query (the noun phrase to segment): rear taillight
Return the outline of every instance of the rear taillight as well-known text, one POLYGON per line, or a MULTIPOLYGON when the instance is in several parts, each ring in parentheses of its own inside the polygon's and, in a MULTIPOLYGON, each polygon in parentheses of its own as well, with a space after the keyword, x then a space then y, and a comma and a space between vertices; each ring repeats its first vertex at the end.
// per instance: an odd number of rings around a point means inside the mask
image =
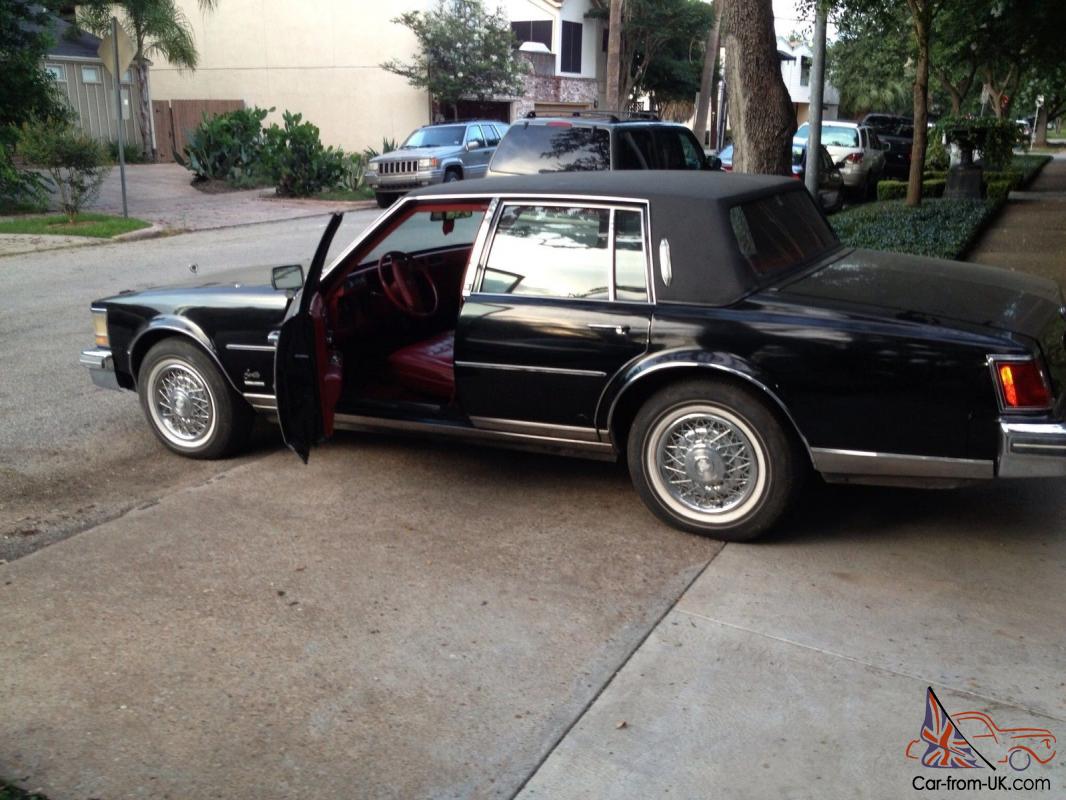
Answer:
POLYGON ((1047 410, 1053 406, 1053 397, 1046 375, 1034 359, 1009 360, 1001 360, 993 358, 991 362, 1003 411, 1024 411, 1047 410))
POLYGON ((857 152, 847 155, 844 160, 849 163, 858 164, 862 162, 864 156, 864 152, 857 152))

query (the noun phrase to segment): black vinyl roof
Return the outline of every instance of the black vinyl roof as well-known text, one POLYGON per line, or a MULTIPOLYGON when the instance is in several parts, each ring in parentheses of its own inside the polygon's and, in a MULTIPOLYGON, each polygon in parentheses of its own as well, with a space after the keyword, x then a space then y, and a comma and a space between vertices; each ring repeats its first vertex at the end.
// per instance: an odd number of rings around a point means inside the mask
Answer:
POLYGON ((650 211, 652 256, 655 268, 656 297, 659 302, 695 303, 718 306, 729 305, 759 287, 759 281, 739 251, 729 218, 731 206, 779 192, 806 191, 801 182, 785 177, 748 175, 715 171, 656 171, 628 170, 556 173, 519 176, 500 176, 431 186, 411 192, 410 198, 430 198, 443 195, 464 195, 481 198, 503 195, 562 195, 586 197, 593 201, 631 200, 648 202, 650 211), (669 240, 673 278, 669 286, 663 283, 658 247, 662 239, 669 240))

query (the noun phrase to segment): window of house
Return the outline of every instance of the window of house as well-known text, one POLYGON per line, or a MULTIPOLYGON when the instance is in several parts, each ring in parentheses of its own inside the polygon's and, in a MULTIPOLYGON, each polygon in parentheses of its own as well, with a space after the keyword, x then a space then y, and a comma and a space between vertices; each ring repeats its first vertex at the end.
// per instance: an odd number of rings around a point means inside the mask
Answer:
POLYGON ((81 69, 82 79, 83 83, 90 84, 97 84, 101 83, 101 79, 100 68, 93 66, 82 66, 81 69))
POLYGON ((563 20, 562 27, 561 60, 560 71, 568 73, 579 73, 583 70, 581 64, 582 58, 582 46, 583 24, 563 20))
POLYGON ((66 75, 65 68, 61 65, 48 64, 44 66, 46 71, 56 82, 66 82, 66 75))
POLYGON ((810 80, 810 75, 812 63, 812 58, 805 56, 801 56, 800 61, 800 69, 801 73, 800 78, 800 86, 809 86, 810 80))
POLYGON ((611 276, 609 237, 610 209, 581 207, 510 205, 503 209, 482 278, 481 292, 527 296, 608 300, 611 276))
POLYGON ((552 38, 553 30, 551 20, 543 21, 526 21, 512 22, 511 27, 518 45, 528 42, 537 42, 542 44, 550 51, 552 47, 552 38))

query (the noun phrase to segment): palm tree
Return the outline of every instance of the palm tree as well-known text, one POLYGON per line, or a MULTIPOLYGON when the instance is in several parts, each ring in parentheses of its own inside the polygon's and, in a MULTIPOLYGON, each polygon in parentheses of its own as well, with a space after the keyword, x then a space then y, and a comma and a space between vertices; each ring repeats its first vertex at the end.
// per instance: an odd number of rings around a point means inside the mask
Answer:
MULTIPOLYGON (((78 25, 97 35, 104 36, 110 29, 110 22, 114 9, 119 11, 119 22, 135 44, 135 53, 132 65, 139 97, 139 113, 143 152, 146 158, 151 158, 150 110, 147 86, 149 60, 157 54, 179 68, 195 70, 199 60, 192 29, 187 17, 175 0, 88 0, 78 10, 78 25)), ((214 10, 218 0, 197 0, 201 11, 214 10)))

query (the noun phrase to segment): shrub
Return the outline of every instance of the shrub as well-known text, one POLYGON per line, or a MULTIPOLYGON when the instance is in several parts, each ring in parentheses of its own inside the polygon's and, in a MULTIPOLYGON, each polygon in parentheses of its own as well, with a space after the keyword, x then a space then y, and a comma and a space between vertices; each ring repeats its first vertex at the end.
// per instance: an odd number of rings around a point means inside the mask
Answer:
POLYGON ((42 176, 33 171, 19 169, 14 163, 12 157, 12 148, 0 143, 0 214, 27 210, 32 211, 44 210, 47 204, 47 186, 42 176))
POLYGON ((927 143, 925 166, 925 170, 946 171, 950 165, 950 159, 948 151, 943 142, 943 132, 935 128, 929 132, 927 143))
POLYGON ((1010 169, 1021 174, 1020 184, 1015 188, 1022 188, 1026 186, 1033 180, 1043 167, 1047 163, 1052 160, 1050 155, 1028 155, 1014 155, 1010 164, 1010 169))
POLYGON ((58 124, 54 121, 37 121, 23 126, 18 150, 30 165, 45 169, 50 191, 57 194, 60 209, 66 213, 70 221, 74 222, 80 210, 95 198, 104 179, 110 170, 105 149, 99 142, 68 124, 58 124))
POLYGON ((959 258, 998 208, 998 204, 993 202, 944 199, 931 199, 912 209, 899 200, 861 205, 835 215, 830 220, 841 241, 850 246, 945 258, 959 258))
MULTIPOLYGON (((143 151, 139 146, 126 142, 123 147, 124 162, 128 164, 146 163, 143 151)), ((109 141, 107 145, 108 155, 110 159, 113 163, 118 163, 118 145, 117 141, 109 141)))
POLYGON ((930 133, 930 141, 939 141, 943 138, 965 150, 980 150, 982 163, 988 168, 995 169, 1006 168, 1011 162, 1013 151, 1017 136, 1017 125, 1011 120, 1001 120, 994 117, 962 117, 948 116, 941 119, 930 133))
POLYGON ((302 115, 285 111, 283 115, 283 126, 273 125, 265 131, 264 164, 280 196, 309 196, 337 185, 344 177, 346 172, 344 151, 322 145, 318 127, 302 120, 302 115))
POLYGON ((363 151, 363 158, 368 162, 373 158, 398 149, 398 144, 395 139, 383 138, 380 150, 368 145, 363 151))
POLYGON ((994 180, 986 183, 986 199, 990 202, 998 204, 1005 202, 1008 198, 1009 193, 1013 187, 1012 181, 1008 180, 994 180))
MULTIPOLYGON (((908 181, 882 180, 877 184, 877 198, 880 202, 905 199, 907 193, 908 181)), ((938 198, 943 196, 946 185, 946 179, 939 178, 922 180, 922 196, 929 198, 938 198)))
POLYGON ((271 109, 253 108, 227 112, 210 117, 205 114, 199 126, 191 133, 184 151, 184 158, 178 158, 178 162, 194 173, 199 180, 211 179, 224 180, 236 185, 254 183, 262 168, 264 137, 262 124, 271 109))
POLYGON ((1010 170, 994 171, 996 170, 985 170, 983 177, 986 187, 993 182, 1007 182, 1011 189, 1015 189, 1020 188, 1023 176, 1021 172, 1010 170))
POLYGON ((344 172, 340 184, 343 188, 349 191, 356 192, 362 189, 365 185, 365 181, 366 159, 362 153, 349 153, 344 156, 344 172))

